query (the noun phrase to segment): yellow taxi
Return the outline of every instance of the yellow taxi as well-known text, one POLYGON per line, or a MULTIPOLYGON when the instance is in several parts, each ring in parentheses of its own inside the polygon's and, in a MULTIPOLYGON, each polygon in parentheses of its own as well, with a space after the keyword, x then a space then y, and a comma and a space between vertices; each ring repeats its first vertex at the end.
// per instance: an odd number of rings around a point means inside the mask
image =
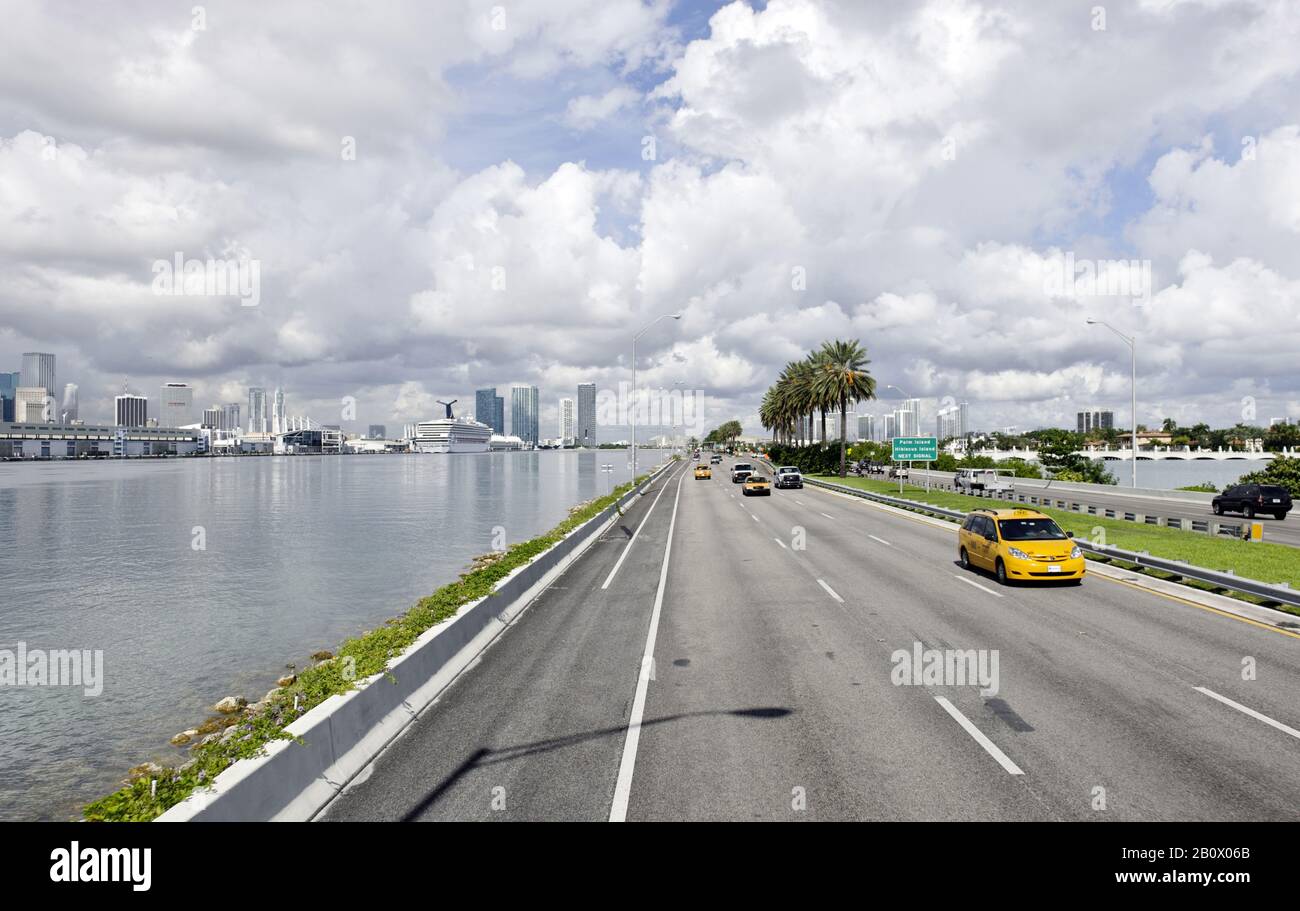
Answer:
POLYGON ((771 485, 768 478, 762 475, 756 474, 751 474, 744 479, 742 492, 745 496, 754 495, 771 495, 771 485))
POLYGON ((702 464, 694 467, 694 479, 711 479, 711 468, 707 465, 702 464))
POLYGON ((1084 579, 1086 563, 1082 551, 1068 534, 1050 517, 1034 509, 1014 508, 1010 509, 975 509, 966 516, 959 531, 959 560, 964 569, 973 567, 993 572, 1002 585, 1014 580, 1044 581, 1065 580, 1077 585, 1084 579))

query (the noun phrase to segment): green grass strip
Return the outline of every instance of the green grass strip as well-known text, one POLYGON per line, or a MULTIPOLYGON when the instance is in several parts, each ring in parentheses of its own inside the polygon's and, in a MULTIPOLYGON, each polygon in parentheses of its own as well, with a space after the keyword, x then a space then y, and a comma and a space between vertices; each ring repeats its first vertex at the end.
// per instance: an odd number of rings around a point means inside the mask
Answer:
POLYGON ((179 767, 153 771, 139 766, 126 786, 85 806, 84 816, 87 821, 149 822, 211 782, 235 761, 260 755, 272 740, 293 739, 284 728, 330 697, 350 691, 357 681, 381 672, 427 630, 455 616, 463 606, 491 594, 496 583, 560 542, 564 537, 611 506, 649 476, 644 475, 615 489, 613 493, 574 507, 566 519, 545 534, 478 558, 458 580, 442 587, 381 627, 344 642, 336 654, 301 672, 292 686, 282 688, 256 712, 245 711, 229 716, 212 718, 198 728, 201 735, 222 731, 226 737, 193 747, 190 760, 179 767), (151 780, 156 780, 156 793, 151 793, 151 780))

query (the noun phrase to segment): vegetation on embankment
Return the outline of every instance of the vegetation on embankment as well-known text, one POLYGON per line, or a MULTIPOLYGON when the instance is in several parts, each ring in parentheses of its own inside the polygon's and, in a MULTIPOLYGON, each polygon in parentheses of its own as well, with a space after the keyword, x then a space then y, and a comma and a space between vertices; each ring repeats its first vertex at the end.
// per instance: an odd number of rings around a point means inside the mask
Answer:
POLYGON ((146 764, 136 768, 123 788, 91 803, 83 810, 86 821, 151 821, 190 795, 197 788, 206 786, 235 761, 260 755, 266 745, 277 739, 292 739, 284 728, 330 697, 350 691, 357 681, 378 673, 429 629, 453 617, 463 606, 491 594, 496 584, 612 505, 649 476, 644 475, 613 490, 610 494, 574 507, 565 520, 546 533, 503 550, 478 557, 460 578, 422 599, 406 613, 390 620, 382 627, 344 642, 336 656, 324 651, 313 656, 319 662, 295 676, 290 684, 271 691, 262 702, 207 720, 196 732, 208 735, 191 749, 191 759, 175 769, 146 764))
MULTIPOLYGON (((975 497, 904 483, 902 497, 945 508, 966 511, 976 508, 1034 508, 1053 517, 1063 529, 1074 532, 1076 537, 1096 541, 1098 527, 1104 531, 1104 544, 1136 552, 1146 551, 1153 556, 1184 561, 1203 568, 1232 572, 1241 577, 1272 583, 1287 583, 1300 589, 1300 549, 1277 543, 1252 543, 1232 538, 1144 524, 996 499, 975 497)), ((899 496, 899 483, 866 478, 825 476, 823 480, 886 495, 899 496)), ((1291 613, 1300 613, 1297 609, 1283 607, 1291 613)))

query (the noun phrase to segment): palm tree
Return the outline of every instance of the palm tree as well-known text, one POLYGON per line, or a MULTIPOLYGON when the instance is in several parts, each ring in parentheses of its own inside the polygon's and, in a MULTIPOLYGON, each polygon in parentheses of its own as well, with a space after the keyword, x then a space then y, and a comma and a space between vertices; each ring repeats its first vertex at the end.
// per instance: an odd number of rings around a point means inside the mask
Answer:
MULTIPOLYGON (((847 407, 859 401, 875 398, 875 381, 867 369, 870 362, 862 345, 856 340, 837 340, 825 342, 818 353, 818 368, 815 385, 817 399, 838 407, 840 418, 840 477, 846 477, 847 443, 847 407)), ((825 439, 825 411, 823 405, 823 439, 825 439)))

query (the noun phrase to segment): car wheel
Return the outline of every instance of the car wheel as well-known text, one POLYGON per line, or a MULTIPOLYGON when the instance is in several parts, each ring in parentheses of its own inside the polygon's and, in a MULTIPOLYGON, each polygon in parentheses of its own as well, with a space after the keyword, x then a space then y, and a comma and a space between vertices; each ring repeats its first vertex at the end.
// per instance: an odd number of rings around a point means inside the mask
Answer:
POLYGON ((972 567, 971 566, 966 548, 960 548, 959 559, 961 567, 968 570, 972 567))
POLYGON ((995 565, 997 580, 1001 585, 1008 585, 1008 579, 1005 566, 1001 558, 998 558, 995 565))
POLYGON ((1285 519, 1286 515, 1287 515, 1286 511, 1279 511, 1274 513, 1276 519, 1280 521, 1285 519))
POLYGON ((1255 515, 1255 511, 1253 506, 1248 504, 1243 509, 1243 516, 1247 519, 1253 519, 1255 515))
POLYGON ((1224 512, 1223 507, 1221 503, 1213 503, 1213 511, 1216 516, 1222 516, 1224 512))

